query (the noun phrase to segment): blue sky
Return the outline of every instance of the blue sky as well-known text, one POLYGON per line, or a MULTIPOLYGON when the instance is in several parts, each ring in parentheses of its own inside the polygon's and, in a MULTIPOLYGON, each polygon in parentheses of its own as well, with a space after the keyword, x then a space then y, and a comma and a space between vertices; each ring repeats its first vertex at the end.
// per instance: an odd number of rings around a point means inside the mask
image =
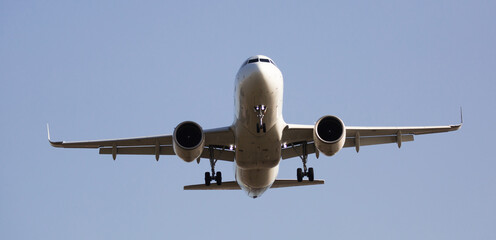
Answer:
MULTIPOLYGON (((495 126, 496 84, 496 4, 491 1, 357 1, 318 3, 295 1, 196 2, 136 1, 1 1, 0 6, 0 133, 0 239, 117 239, 220 238, 252 239, 256 237, 283 239, 311 238, 346 239, 496 239, 496 162, 493 155, 495 126), (325 114, 338 115, 347 125, 382 126, 440 125, 459 123, 459 106, 463 107, 465 124, 459 132, 418 137, 398 150, 395 144, 361 148, 359 155, 352 149, 344 149, 333 157, 310 158, 309 165, 315 168, 316 178, 327 180, 322 186, 270 190, 254 201, 240 191, 185 192, 182 185, 201 183, 208 164, 185 163, 175 156, 163 157, 156 163, 153 156, 119 156, 115 162, 108 156, 99 155, 97 150, 55 149, 48 145, 45 125, 49 122, 54 140, 83 140, 142 136, 171 133, 176 124, 191 119, 208 128, 230 125, 233 120, 233 94, 235 73, 246 57, 263 53, 275 60, 285 77, 284 116, 288 123, 311 124, 325 114)), ((302 165, 298 159, 282 161, 279 178, 295 178, 296 168, 302 165)), ((232 163, 218 163, 225 180, 233 180, 232 163)))

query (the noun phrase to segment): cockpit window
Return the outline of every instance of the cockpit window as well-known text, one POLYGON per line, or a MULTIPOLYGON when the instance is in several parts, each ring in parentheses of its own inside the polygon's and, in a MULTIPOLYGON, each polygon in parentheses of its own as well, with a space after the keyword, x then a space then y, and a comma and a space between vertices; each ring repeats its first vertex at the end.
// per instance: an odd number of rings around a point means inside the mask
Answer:
POLYGON ((243 67, 248 64, 252 63, 261 62, 270 63, 276 66, 275 61, 274 63, 271 59, 263 58, 253 58, 255 59, 250 59, 244 62, 242 66, 243 67))

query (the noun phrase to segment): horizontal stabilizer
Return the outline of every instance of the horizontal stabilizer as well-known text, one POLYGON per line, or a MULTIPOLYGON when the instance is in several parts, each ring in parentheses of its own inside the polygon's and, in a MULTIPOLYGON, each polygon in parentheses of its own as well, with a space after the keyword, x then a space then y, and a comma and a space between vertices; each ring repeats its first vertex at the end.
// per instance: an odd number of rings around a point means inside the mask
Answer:
MULTIPOLYGON (((241 189, 237 182, 235 181, 230 181, 228 182, 222 182, 221 186, 214 183, 209 186, 204 185, 206 184, 201 184, 184 186, 184 190, 239 190, 241 189)), ((299 182, 296 180, 276 180, 272 186, 270 187, 273 188, 278 188, 291 187, 302 186, 317 185, 324 184, 324 180, 305 181, 299 182)))
POLYGON ((301 182, 299 182, 296 180, 276 180, 272 186, 270 187, 272 188, 276 188, 293 187, 300 186, 319 185, 324 184, 324 180, 317 180, 311 181, 305 180, 301 182))
POLYGON ((221 186, 214 183, 210 184, 212 185, 206 186, 205 184, 201 184, 184 186, 184 190, 239 190, 241 189, 236 181, 231 181, 227 182, 222 182, 221 186))

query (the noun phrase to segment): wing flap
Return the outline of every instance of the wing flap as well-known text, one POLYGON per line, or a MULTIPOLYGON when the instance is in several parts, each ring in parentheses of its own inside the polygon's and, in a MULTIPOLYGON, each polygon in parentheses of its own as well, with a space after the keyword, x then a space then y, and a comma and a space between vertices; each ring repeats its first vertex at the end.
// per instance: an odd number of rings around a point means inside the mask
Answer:
MULTIPOLYGON (((398 136, 377 136, 375 137, 360 137, 359 144, 361 146, 375 145, 379 144, 396 143, 398 142, 398 136)), ((356 138, 352 137, 353 138, 347 138, 344 147, 355 147, 356 145, 356 138)), ((401 135, 401 141, 399 142, 407 142, 414 141, 414 136, 412 135, 401 135)))
MULTIPOLYGON (((116 147, 115 155, 156 155, 155 147, 150 147, 147 146, 143 147, 116 147)), ((227 150, 220 150, 213 148, 213 155, 216 160, 220 160, 233 162, 235 155, 233 151, 227 150)), ((175 155, 175 153, 172 146, 160 146, 159 155, 175 155)), ((102 147, 99 151, 100 154, 113 154, 113 147, 102 147)), ((205 148, 202 153, 200 157, 203 158, 210 158, 210 148, 205 148)))
MULTIPOLYGON (((155 147, 117 147, 116 150, 116 154, 119 155, 154 155, 156 154, 155 149, 155 147)), ((175 155, 172 146, 160 146, 159 155, 175 155)), ((99 149, 99 154, 112 154, 113 152, 113 148, 111 147, 103 147, 99 149)))
MULTIPOLYGON (((219 160, 228 161, 233 162, 235 157, 235 152, 231 150, 227 149, 223 149, 213 148, 213 153, 214 159, 219 160)), ((210 154, 210 150, 207 146, 203 151, 200 157, 203 158, 209 159, 211 155, 210 154)))
MULTIPOLYGON (((281 156, 283 160, 286 159, 301 156, 303 155, 303 144, 299 143, 301 144, 294 144, 281 149, 281 156)), ((307 154, 312 154, 316 152, 316 149, 314 143, 312 142, 313 143, 308 143, 306 146, 307 149, 306 150, 307 154)))
POLYGON ((439 126, 429 126, 407 127, 355 127, 351 126, 346 128, 347 137, 355 137, 356 133, 359 132, 360 136, 364 137, 367 136, 377 136, 392 135, 396 135, 400 130, 402 134, 420 135, 422 134, 439 133, 459 130, 458 129, 461 127, 461 123, 457 125, 439 126))

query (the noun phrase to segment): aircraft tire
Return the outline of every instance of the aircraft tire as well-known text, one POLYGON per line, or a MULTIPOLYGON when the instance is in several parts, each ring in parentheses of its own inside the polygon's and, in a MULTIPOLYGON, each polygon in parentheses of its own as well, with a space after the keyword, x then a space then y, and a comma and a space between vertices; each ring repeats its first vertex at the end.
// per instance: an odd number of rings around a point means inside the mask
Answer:
POLYGON ((313 168, 309 168, 308 171, 308 180, 310 181, 314 181, 314 170, 313 168))
POLYGON ((205 185, 208 186, 209 186, 212 179, 210 175, 210 172, 205 172, 205 185))
POLYGON ((298 182, 302 182, 303 178, 303 173, 301 168, 297 168, 297 180, 298 182))
POLYGON ((221 185, 222 183, 222 175, 220 171, 216 173, 215 180, 217 184, 217 185, 221 185))

